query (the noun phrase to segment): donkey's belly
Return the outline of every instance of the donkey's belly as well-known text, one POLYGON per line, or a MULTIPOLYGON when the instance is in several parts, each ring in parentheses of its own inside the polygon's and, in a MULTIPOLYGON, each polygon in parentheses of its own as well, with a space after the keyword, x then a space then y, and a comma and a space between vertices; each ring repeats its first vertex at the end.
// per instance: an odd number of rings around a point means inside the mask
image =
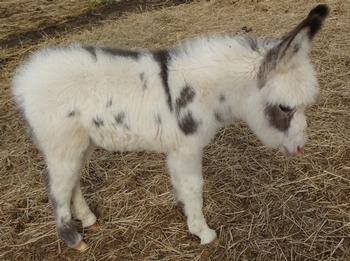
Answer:
POLYGON ((151 151, 164 152, 166 151, 166 147, 161 138, 160 133, 155 134, 153 138, 133 131, 129 129, 120 130, 113 128, 105 128, 100 130, 94 130, 90 132, 90 137, 94 143, 98 146, 110 151, 151 151))

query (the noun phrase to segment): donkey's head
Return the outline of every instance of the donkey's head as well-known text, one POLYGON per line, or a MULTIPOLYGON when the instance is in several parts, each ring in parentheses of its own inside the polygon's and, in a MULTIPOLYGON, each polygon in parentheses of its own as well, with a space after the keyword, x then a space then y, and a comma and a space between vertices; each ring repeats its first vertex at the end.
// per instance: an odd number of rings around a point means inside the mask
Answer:
POLYGON ((326 5, 317 5, 303 21, 290 32, 280 39, 278 43, 267 52, 260 66, 257 78, 259 91, 251 106, 256 107, 255 112, 257 115, 255 116, 256 124, 250 124, 257 136, 268 146, 281 148, 283 152, 293 155, 303 151, 304 147, 305 139, 306 118, 304 112, 306 106, 312 104, 316 99, 318 95, 318 84, 313 67, 308 56, 310 49, 312 39, 320 29, 325 18, 327 17, 329 10, 326 5))

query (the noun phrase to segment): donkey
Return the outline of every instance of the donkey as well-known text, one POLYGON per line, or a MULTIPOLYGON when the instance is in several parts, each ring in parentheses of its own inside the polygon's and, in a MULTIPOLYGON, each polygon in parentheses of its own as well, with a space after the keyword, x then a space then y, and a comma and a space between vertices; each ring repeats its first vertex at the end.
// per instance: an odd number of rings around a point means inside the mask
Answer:
POLYGON ((58 233, 68 246, 81 251, 88 248, 72 222, 72 216, 81 221, 83 227, 96 226, 96 218, 84 199, 79 183, 80 171, 89 153, 97 146, 112 151, 139 151, 148 150, 166 153, 168 166, 177 201, 183 204, 189 232, 199 237, 201 244, 211 243, 217 237, 216 232, 208 226, 202 211, 203 202, 202 195, 203 180, 202 175, 202 151, 219 129, 240 120, 245 121, 265 146, 279 149, 286 154, 293 155, 304 152, 306 120, 304 112, 306 107, 316 101, 318 94, 318 83, 314 68, 309 59, 311 41, 320 29, 329 12, 327 5, 318 5, 291 31, 280 38, 267 38, 239 35, 214 35, 188 40, 176 47, 158 50, 129 50, 87 46, 76 44, 46 48, 32 55, 26 63, 18 68, 13 81, 13 94, 29 125, 35 141, 45 157, 48 169, 48 193, 53 206, 58 233))

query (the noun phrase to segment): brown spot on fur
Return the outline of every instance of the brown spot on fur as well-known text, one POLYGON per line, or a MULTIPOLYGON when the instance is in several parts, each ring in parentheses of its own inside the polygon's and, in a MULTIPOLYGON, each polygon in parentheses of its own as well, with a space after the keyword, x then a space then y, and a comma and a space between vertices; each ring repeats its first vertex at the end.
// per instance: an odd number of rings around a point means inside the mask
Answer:
POLYGON ((142 86, 143 90, 147 89, 147 83, 145 78, 145 74, 144 73, 140 73, 139 76, 140 79, 142 83, 142 86))
POLYGON ((70 117, 74 117, 76 115, 76 111, 72 110, 73 111, 69 112, 67 116, 70 117))
POLYGON ((219 112, 214 112, 214 116, 217 122, 222 123, 224 122, 224 120, 222 116, 219 112))
POLYGON ((226 101, 226 98, 222 93, 219 97, 219 102, 222 103, 226 101))
POLYGON ((179 127, 185 135, 189 135, 194 133, 197 131, 199 124, 199 122, 194 119, 191 111, 188 111, 187 113, 180 118, 178 119, 178 123, 179 127))
POLYGON ((176 113, 179 127, 185 135, 187 135, 192 134, 196 132, 199 125, 199 122, 193 118, 192 111, 186 110, 187 105, 192 102, 195 96, 195 92, 192 87, 186 86, 181 90, 179 97, 176 99, 175 108, 176 113))
POLYGON ((122 112, 120 112, 116 115, 114 117, 117 124, 123 124, 126 117, 126 114, 123 110, 122 112))
POLYGON ((106 103, 106 107, 108 108, 112 106, 113 102, 112 103, 112 98, 109 98, 106 103))
POLYGON ((130 128, 131 127, 127 124, 126 120, 126 116, 127 118, 126 112, 122 111, 120 112, 116 115, 114 115, 115 123, 116 121, 117 126, 121 126, 126 129, 129 130, 130 128))
POLYGON ((104 126, 104 123, 102 119, 98 116, 96 116, 92 121, 95 126, 99 128, 100 126, 104 126))
POLYGON ((179 110, 180 110, 186 107, 188 103, 192 102, 194 98, 195 94, 194 90, 191 87, 187 86, 181 90, 180 95, 176 100, 176 111, 179 112, 179 110))
POLYGON ((291 120, 292 119, 294 114, 294 110, 293 110, 289 112, 285 112, 280 109, 279 105, 268 105, 265 109, 265 113, 271 125, 272 126, 281 131, 286 131, 289 129, 291 120))

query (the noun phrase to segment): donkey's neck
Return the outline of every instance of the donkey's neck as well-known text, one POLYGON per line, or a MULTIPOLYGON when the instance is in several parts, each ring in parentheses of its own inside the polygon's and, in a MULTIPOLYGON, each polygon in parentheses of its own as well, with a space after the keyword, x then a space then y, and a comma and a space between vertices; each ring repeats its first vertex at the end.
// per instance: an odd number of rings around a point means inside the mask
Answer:
POLYGON ((216 38, 203 38, 190 41, 177 49, 170 67, 170 82, 174 83, 173 89, 176 96, 184 86, 191 86, 201 98, 207 109, 213 109, 217 115, 217 120, 222 122, 223 126, 229 124, 235 120, 241 119, 245 120, 247 101, 257 90, 257 74, 263 56, 262 53, 252 49, 251 46, 247 46, 235 37, 220 37, 216 38))

